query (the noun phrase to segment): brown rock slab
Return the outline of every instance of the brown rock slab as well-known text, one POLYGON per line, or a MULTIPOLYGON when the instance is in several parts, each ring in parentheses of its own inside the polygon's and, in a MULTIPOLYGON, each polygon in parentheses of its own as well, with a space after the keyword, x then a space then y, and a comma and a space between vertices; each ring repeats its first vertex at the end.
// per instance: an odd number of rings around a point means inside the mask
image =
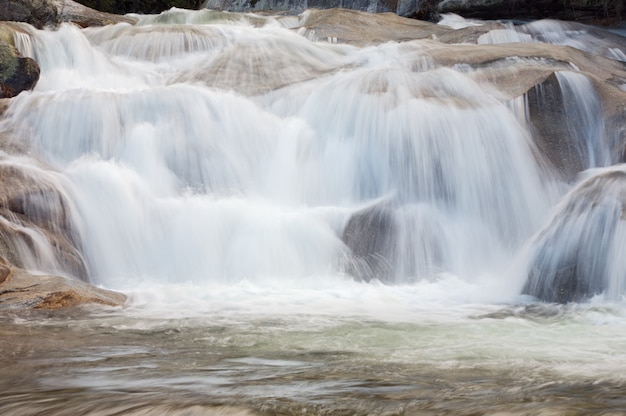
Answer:
POLYGON ((352 44, 361 46, 365 45, 382 43, 392 41, 402 41, 418 39, 429 39, 450 32, 449 28, 428 22, 404 18, 391 13, 383 13, 375 14, 354 10, 340 9, 312 10, 307 11, 307 16, 302 25, 306 30, 309 37, 316 38, 321 40, 330 39, 338 43, 352 44))
POLYGON ((102 12, 92 9, 72 0, 51 0, 57 8, 60 22, 70 22, 82 27, 97 26, 102 26, 119 23, 128 23, 132 24, 136 23, 136 19, 128 16, 118 15, 102 12))
POLYGON ((126 301, 126 296, 121 293, 95 287, 84 282, 59 276, 33 275, 21 269, 11 268, 4 261, 0 261, 0 276, 7 274, 0 283, 0 309, 8 308, 13 309, 42 309, 51 310, 71 308, 89 304, 95 304, 109 306, 122 306, 126 301))

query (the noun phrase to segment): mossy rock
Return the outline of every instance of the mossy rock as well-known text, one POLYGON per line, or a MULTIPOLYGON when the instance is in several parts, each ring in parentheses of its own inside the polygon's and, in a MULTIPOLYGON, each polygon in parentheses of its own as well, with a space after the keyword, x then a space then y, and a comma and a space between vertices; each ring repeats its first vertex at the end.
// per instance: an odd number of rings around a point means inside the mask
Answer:
POLYGON ((9 98, 18 94, 23 91, 33 89, 39 79, 40 69, 37 63, 32 59, 19 56, 18 52, 12 45, 0 40, 0 98, 9 98))
POLYGON ((0 82, 4 83, 14 75, 17 69, 18 65, 18 57, 14 48, 10 45, 0 40, 0 82))

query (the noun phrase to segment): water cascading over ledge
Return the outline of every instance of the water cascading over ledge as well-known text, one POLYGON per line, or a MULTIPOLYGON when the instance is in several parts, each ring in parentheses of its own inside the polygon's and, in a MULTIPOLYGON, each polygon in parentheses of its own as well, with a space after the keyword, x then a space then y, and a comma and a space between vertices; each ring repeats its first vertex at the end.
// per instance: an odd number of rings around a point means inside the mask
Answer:
POLYGON ((584 180, 561 201, 549 225, 540 232, 533 242, 530 256, 529 279, 524 289, 525 292, 551 302, 579 301, 604 293, 611 299, 618 299, 623 293, 626 274, 626 265, 623 254, 626 247, 626 220, 624 210, 626 203, 626 174, 624 165, 615 168, 605 169, 590 173, 590 177, 584 180))
MULTIPOLYGON (((248 17, 172 10, 176 23, 150 17, 136 25, 83 29, 63 25, 58 31, 33 31, 21 48, 41 65, 42 77, 35 91, 15 98, 2 123, 2 130, 19 131, 31 154, 58 170, 64 179, 59 185, 71 201, 69 219, 93 282, 124 290, 145 279, 161 282, 191 281, 195 284, 280 281, 291 286, 311 285, 318 276, 407 284, 453 276, 497 293, 493 297, 507 301, 522 291, 547 301, 569 302, 601 292, 620 297, 620 283, 597 283, 588 273, 619 275, 613 249, 589 252, 590 259, 567 276, 554 272, 571 257, 562 240, 572 225, 557 225, 540 232, 558 201, 573 187, 580 170, 621 162, 614 152, 624 140, 611 126, 596 123, 587 132, 572 123, 588 119, 592 125, 601 113, 618 120, 626 74, 619 62, 569 48, 538 43, 501 45, 448 45, 431 40, 355 45, 326 43, 317 38, 341 43, 343 34, 323 32, 323 12, 312 11, 298 17, 248 17), (578 161, 555 159, 541 145, 552 130, 539 127, 542 105, 563 116, 559 128, 575 146, 578 161), (544 99, 537 92, 554 81, 604 86, 593 107, 576 106, 578 98, 544 99), (531 245, 537 252, 528 270, 509 270, 531 245), (565 103, 575 108, 560 113, 565 103), (556 243, 564 254, 549 248, 556 243), (195 23, 183 23, 181 14, 195 23)), ((618 248, 625 234, 603 232, 619 223, 621 216, 610 214, 611 222, 602 222, 606 216, 591 203, 566 209, 562 221, 582 215, 589 230, 575 236, 581 241, 590 236, 618 248)), ((432 25, 439 38, 460 36, 460 32, 432 25)), ((580 187, 606 189, 601 179, 580 187)), ((351 13, 345 15, 343 33, 351 31, 351 13)), ((620 277, 598 277, 598 282, 618 282, 620 277)))

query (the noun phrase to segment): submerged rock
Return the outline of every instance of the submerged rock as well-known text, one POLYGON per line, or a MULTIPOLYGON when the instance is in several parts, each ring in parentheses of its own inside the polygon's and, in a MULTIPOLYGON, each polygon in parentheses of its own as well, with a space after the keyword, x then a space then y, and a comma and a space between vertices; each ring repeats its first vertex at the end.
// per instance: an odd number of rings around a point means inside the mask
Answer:
POLYGON ((383 204, 364 209, 351 216, 343 232, 342 240, 351 251, 352 256, 347 262, 345 268, 347 273, 359 280, 368 282, 375 279, 385 282, 392 282, 394 277, 396 258, 396 252, 397 226, 393 212, 387 204, 383 204))
POLYGON ((623 254, 626 243, 626 172, 619 168, 604 170, 584 181, 564 198, 552 220, 535 238, 532 244, 528 269, 528 280, 522 292, 547 302, 564 303, 582 301, 603 293, 610 299, 621 295, 626 265, 623 254))

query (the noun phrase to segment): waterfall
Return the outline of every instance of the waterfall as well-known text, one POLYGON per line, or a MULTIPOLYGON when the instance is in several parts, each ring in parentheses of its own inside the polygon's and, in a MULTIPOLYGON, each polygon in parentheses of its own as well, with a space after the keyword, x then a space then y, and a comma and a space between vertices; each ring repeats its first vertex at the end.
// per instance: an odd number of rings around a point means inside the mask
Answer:
POLYGON ((603 111, 599 98, 590 81, 583 75, 565 71, 556 73, 557 78, 561 86, 565 108, 565 115, 567 128, 580 156, 583 160, 585 168, 605 167, 611 165, 614 161, 610 152, 611 148, 605 130, 603 122, 603 111))
MULTIPOLYGON (((437 280, 449 274, 469 283, 515 275, 508 290, 519 293, 527 277, 509 271, 522 249, 540 229, 565 188, 558 175, 545 165, 531 125, 520 118, 495 85, 487 86, 473 71, 443 66, 431 54, 432 44, 416 41, 361 47, 313 41, 292 28, 296 21, 203 11, 194 13, 173 10, 170 18, 148 16, 135 27, 126 24, 82 30, 67 24, 56 31, 30 31, 30 37, 16 40, 23 53, 36 59, 43 71, 37 88, 14 99, 0 127, 17 133, 30 152, 65 178, 60 186, 71 201, 68 215, 92 282, 123 289, 145 279, 161 282, 223 283, 281 281, 296 287, 323 277, 403 284, 437 280)), ((582 169, 609 165, 615 162, 607 151, 601 104, 586 76, 562 71, 556 75, 562 88, 567 128, 585 162, 582 169)), ((624 233, 619 229, 613 234, 610 250, 617 251, 624 233)), ((615 276, 619 267, 607 266, 615 276)))

